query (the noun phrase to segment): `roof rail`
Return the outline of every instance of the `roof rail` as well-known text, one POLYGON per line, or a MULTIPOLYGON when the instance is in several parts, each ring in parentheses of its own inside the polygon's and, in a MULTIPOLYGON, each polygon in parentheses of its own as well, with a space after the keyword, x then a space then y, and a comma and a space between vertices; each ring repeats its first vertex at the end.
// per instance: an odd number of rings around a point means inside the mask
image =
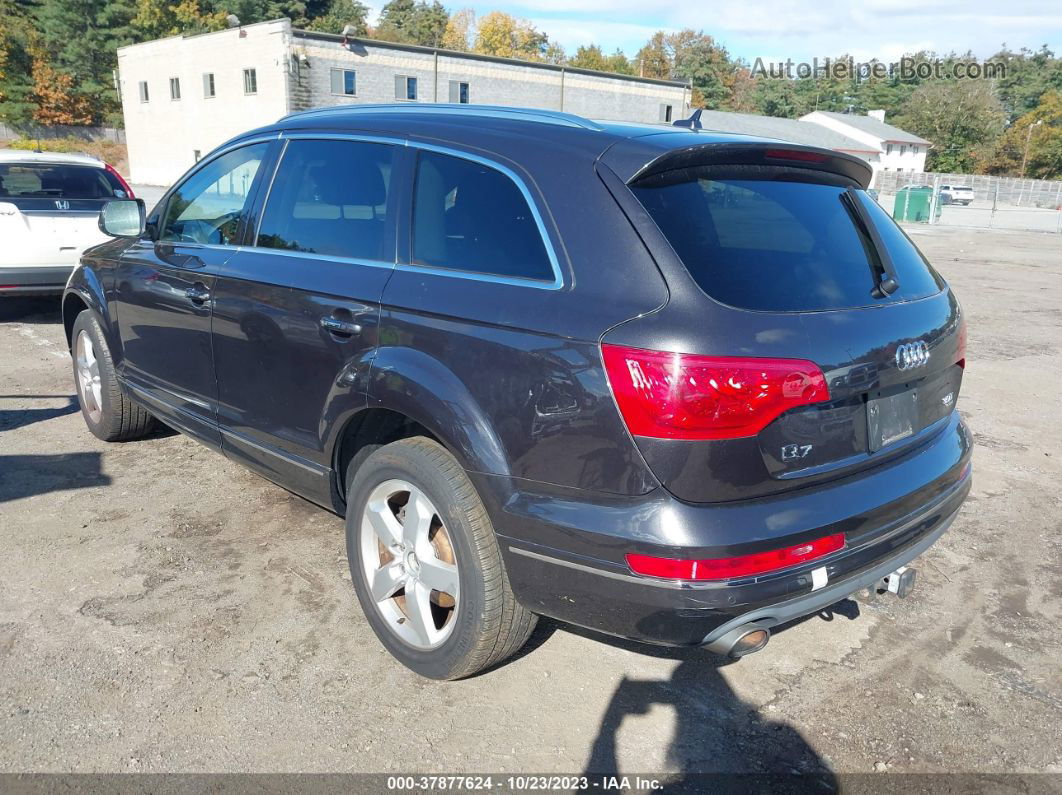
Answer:
POLYGON ((297 111, 281 118, 286 119, 343 112, 352 113, 377 113, 381 112, 394 113, 426 112, 459 115, 516 119, 600 131, 604 129, 601 125, 577 115, 545 109, 522 108, 484 105, 466 105, 439 103, 393 104, 344 104, 297 111))

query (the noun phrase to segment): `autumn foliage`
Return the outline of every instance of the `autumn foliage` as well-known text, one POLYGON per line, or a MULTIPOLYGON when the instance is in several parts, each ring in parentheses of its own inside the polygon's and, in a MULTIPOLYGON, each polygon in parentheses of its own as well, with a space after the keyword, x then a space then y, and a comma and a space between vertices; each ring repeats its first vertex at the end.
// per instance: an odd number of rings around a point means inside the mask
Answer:
POLYGON ((69 74, 58 72, 48 62, 44 53, 38 51, 33 52, 32 80, 33 84, 33 98, 37 104, 32 117, 37 123, 48 126, 59 125, 87 125, 93 123, 93 110, 89 97, 76 93, 74 78, 69 74))

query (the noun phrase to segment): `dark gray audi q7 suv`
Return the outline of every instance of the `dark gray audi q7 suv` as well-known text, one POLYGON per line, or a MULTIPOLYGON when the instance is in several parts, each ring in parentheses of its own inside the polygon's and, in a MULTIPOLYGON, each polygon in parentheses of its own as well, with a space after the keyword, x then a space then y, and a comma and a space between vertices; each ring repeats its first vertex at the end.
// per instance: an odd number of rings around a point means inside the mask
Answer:
POLYGON ((156 418, 346 519, 346 542, 353 583, 370 625, 395 658, 427 678, 469 676, 517 652, 541 615, 649 643, 701 646, 736 657, 764 646, 773 627, 828 606, 857 591, 907 590, 912 570, 903 568, 944 534, 970 488, 970 437, 955 409, 965 362, 965 325, 957 298, 907 237, 865 192, 872 173, 864 162, 837 152, 696 129, 600 123, 550 111, 428 105, 339 107, 299 113, 226 143, 187 172, 149 215, 133 200, 107 203, 99 223, 115 239, 87 251, 64 294, 63 313, 84 418, 101 440, 129 440, 145 435, 156 418))

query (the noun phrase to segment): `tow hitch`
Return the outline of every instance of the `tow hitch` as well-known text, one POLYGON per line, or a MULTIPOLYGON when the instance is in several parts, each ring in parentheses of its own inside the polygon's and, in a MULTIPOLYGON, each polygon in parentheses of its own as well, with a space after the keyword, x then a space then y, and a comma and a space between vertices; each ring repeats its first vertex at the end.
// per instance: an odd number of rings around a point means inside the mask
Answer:
POLYGON ((904 566, 868 586, 856 594, 866 601, 875 601, 880 594, 891 593, 902 599, 907 597, 913 589, 916 581, 916 572, 914 568, 904 566))

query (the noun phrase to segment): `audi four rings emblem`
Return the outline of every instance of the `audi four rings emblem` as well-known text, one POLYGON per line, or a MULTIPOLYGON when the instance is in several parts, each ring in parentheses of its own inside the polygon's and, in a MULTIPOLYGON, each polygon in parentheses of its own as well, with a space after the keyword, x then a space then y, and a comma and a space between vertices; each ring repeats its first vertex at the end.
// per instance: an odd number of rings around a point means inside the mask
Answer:
POLYGON ((895 356, 896 364, 899 370, 908 370, 923 366, 928 363, 930 356, 929 348, 926 342, 922 340, 901 345, 897 348, 895 356))

